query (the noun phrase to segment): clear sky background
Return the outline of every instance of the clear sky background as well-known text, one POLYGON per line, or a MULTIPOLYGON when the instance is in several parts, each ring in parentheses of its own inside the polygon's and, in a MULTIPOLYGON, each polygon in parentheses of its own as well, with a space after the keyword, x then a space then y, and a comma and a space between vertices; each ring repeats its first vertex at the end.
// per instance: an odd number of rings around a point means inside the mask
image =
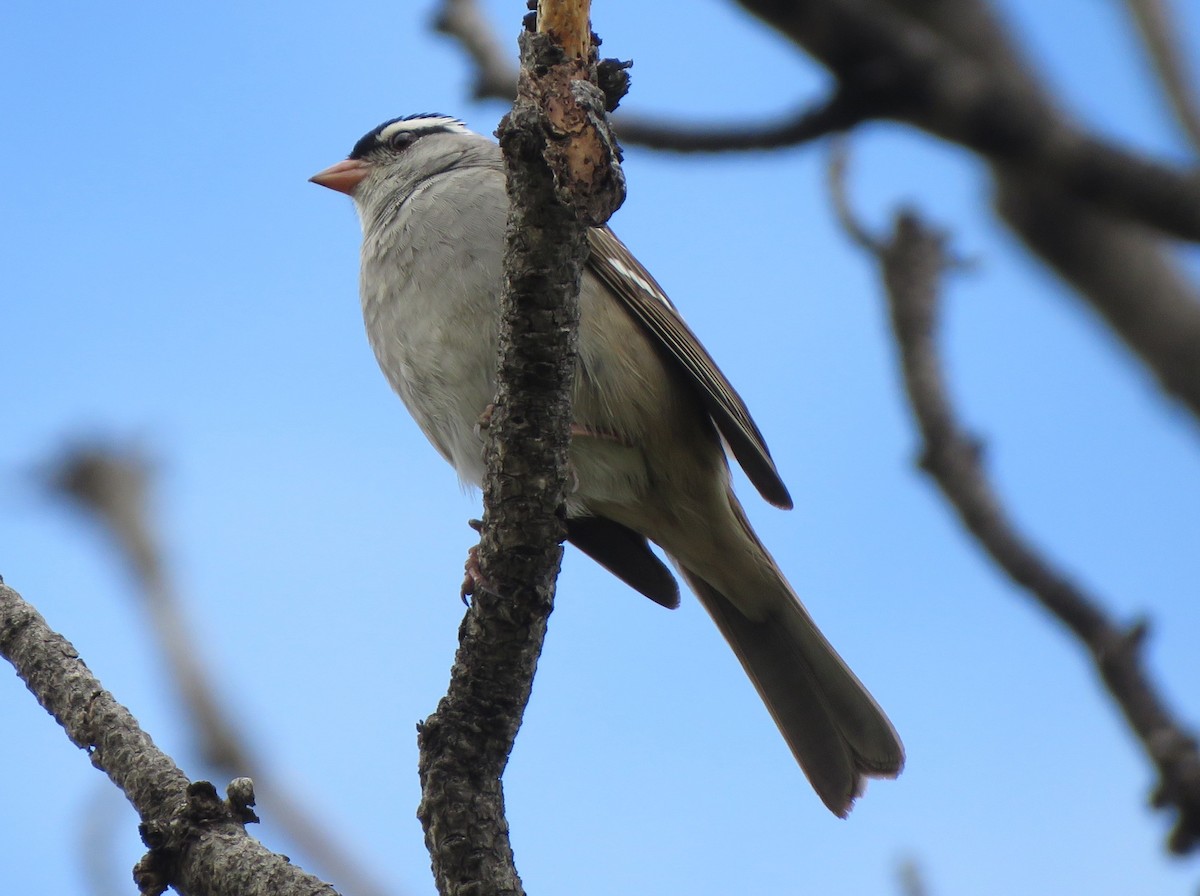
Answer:
MULTIPOLYGON (((97 436, 140 443, 162 470, 157 509, 199 652, 259 750, 396 894, 434 892, 418 822, 415 729, 444 691, 463 609, 456 594, 479 497, 464 494, 379 375, 363 334, 357 295, 358 226, 348 199, 305 183, 382 119, 419 110, 457 113, 478 131, 492 131, 504 106, 468 102, 471 71, 457 47, 429 30, 430 3, 6 4, 0 18, 3 202, 0 208, 0 573, 76 645, 90 667, 192 777, 205 777, 128 574, 92 526, 40 493, 29 473, 73 440, 97 436)), ((772 154, 686 159, 628 150, 629 198, 613 226, 670 293, 754 411, 798 506, 782 514, 740 484, 753 521, 826 632, 893 718, 908 747, 908 769, 897 782, 876 782, 845 823, 820 806, 733 657, 692 598, 673 614, 643 599, 581 556, 568 553, 535 691, 505 782, 518 865, 530 893, 898 893, 897 864, 916 860, 933 896, 1029 893, 1194 894, 1200 863, 1164 856, 1168 818, 1146 807, 1153 774, 1076 646, 991 566, 912 464, 916 447, 875 271, 832 220, 821 145, 772 154)), ((1199 432, 1092 316, 987 217, 988 181, 974 159, 897 126, 877 125, 855 136, 850 189, 865 219, 883 227, 900 200, 916 203, 979 267, 947 282, 944 352, 964 421, 987 441, 987 465, 1019 525, 1122 618, 1152 617, 1147 662, 1182 717, 1200 725, 1200 489, 1199 432)), ((728 3, 705 0, 670 22, 672 4, 598 2, 593 16, 607 53, 636 60, 628 110, 700 120, 755 120, 821 96, 824 74, 728 3)), ((0 892, 90 894, 79 843, 102 828, 119 887, 141 852, 133 813, 12 676, 0 677, 0 892)), ((1006 18, 1073 112, 1102 133, 1178 161, 1188 158, 1118 2, 1005 0, 1006 18)), ((1176 0, 1187 48, 1200 55, 1200 6, 1176 0)), ((258 837, 305 865, 261 804, 258 837)), ((516 38, 523 2, 489 6, 506 42, 516 38)))

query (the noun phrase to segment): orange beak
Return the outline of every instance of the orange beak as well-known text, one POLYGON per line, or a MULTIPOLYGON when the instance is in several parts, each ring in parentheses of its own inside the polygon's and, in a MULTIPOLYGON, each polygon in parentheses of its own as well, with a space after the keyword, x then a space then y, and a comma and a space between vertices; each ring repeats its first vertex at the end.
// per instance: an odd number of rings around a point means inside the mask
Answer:
POLYGON ((370 166, 366 161, 352 159, 348 159, 337 163, 321 171, 310 178, 311 182, 352 196, 357 187, 370 171, 370 166))

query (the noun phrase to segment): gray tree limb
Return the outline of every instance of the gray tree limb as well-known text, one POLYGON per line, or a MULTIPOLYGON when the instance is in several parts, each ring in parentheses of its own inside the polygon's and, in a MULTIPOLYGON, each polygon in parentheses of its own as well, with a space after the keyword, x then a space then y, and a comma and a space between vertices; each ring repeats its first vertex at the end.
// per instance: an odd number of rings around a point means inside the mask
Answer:
POLYGON ((161 752, 124 706, 102 687, 67 640, 49 628, 42 616, 12 589, 0 583, 0 651, 41 704, 64 729, 72 743, 86 751, 93 765, 105 773, 130 801, 142 820, 140 831, 150 850, 134 870, 139 889, 146 896, 157 896, 170 886, 186 896, 337 896, 333 889, 290 863, 286 857, 271 852, 246 833, 244 825, 253 819, 253 793, 248 779, 239 779, 230 786, 230 799, 222 801, 208 782, 192 783, 167 755, 161 752))

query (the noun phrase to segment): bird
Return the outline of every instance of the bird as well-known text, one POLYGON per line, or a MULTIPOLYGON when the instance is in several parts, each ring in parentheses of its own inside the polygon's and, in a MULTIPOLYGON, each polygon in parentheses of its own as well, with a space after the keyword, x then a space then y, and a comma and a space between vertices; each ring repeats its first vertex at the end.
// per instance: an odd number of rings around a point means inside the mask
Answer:
MULTIPOLYGON (((753 529, 732 488, 726 447, 764 499, 790 509, 791 496, 747 407, 656 281, 607 226, 588 231, 589 256, 582 279, 569 460, 572 486, 566 500, 566 540, 653 601, 673 609, 680 602, 677 580, 649 545, 653 542, 668 557, 730 645, 822 803, 837 816, 845 818, 870 777, 895 778, 905 765, 904 748, 889 718, 826 639, 753 529)), ((314 175, 310 181, 351 197, 362 226, 360 297, 367 337, 381 370, 431 443, 467 484, 481 485, 485 468, 481 420, 493 403, 507 206, 503 159, 497 144, 448 114, 421 113, 388 120, 358 139, 348 157, 314 175)))

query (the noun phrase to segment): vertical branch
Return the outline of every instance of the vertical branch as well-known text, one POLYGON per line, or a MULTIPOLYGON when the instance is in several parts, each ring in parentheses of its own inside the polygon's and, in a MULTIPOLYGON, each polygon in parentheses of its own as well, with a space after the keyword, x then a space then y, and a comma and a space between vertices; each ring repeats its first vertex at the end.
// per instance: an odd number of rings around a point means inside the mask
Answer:
MULTIPOLYGON (((555 2, 540 2, 537 7, 536 31, 549 37, 553 44, 557 45, 566 59, 587 64, 591 50, 590 11, 590 0, 555 0, 555 2)), ((523 69, 529 71, 523 60, 523 69)))
POLYGON ((536 29, 521 34, 521 72, 516 103, 498 131, 508 173, 509 215, 507 226, 496 403, 489 420, 487 462, 476 596, 464 619, 448 692, 419 731, 422 800, 419 809, 438 889, 441 894, 523 894, 509 842, 501 779, 529 697, 553 599, 563 540, 573 384, 579 311, 578 295, 587 252, 587 227, 603 223, 624 197, 614 143, 607 132, 604 97, 596 85, 596 66, 586 2, 546 2, 539 6, 536 29))

